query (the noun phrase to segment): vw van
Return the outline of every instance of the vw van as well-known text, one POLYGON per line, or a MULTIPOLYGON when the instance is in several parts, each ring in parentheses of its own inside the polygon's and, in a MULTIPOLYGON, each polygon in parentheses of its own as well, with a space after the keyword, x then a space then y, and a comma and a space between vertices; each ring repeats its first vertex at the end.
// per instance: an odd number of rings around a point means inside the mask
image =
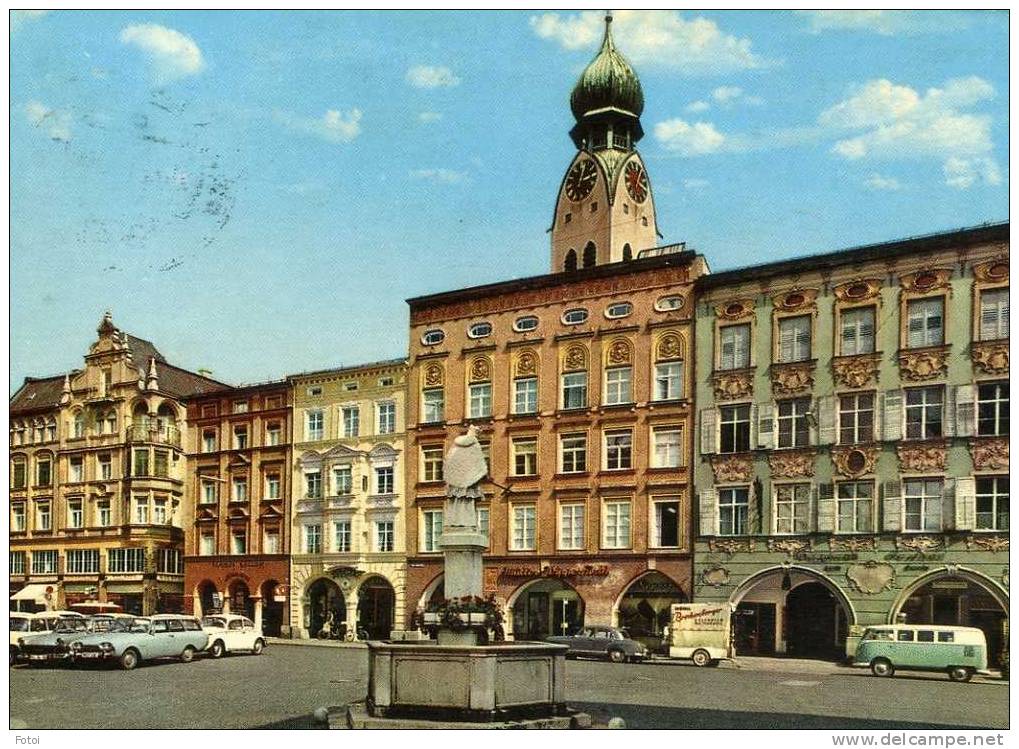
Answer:
POLYGON ((979 628, 930 625, 889 624, 867 628, 856 650, 853 665, 857 667, 869 667, 875 676, 892 677, 896 670, 931 671, 946 672, 952 681, 968 682, 975 673, 987 674, 987 647, 984 633, 979 628))

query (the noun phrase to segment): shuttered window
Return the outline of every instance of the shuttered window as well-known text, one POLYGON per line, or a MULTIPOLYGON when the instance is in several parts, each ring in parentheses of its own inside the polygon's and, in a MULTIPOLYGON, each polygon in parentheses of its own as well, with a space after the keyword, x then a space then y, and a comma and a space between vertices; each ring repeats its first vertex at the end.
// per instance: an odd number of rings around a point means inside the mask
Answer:
POLYGON ((843 482, 838 484, 837 495, 837 533, 869 533, 874 531, 874 506, 874 484, 870 482, 843 482))
POLYGON ((810 495, 811 489, 810 484, 787 484, 777 486, 775 492, 775 534, 793 534, 806 533, 810 531, 809 525, 810 495))
POLYGON ((853 444, 873 441, 874 431, 874 393, 859 393, 840 396, 839 401, 839 425, 839 444, 853 444))
POLYGON ((1009 476, 998 476, 996 477, 979 477, 976 481, 976 528, 980 530, 990 530, 1005 531, 1009 530, 1009 476))
POLYGON ((778 361, 783 363, 804 361, 811 358, 811 328, 809 315, 800 317, 784 318, 779 321, 779 357, 778 361))
POLYGON ((903 498, 905 506, 905 531, 922 532, 941 531, 943 526, 942 510, 943 500, 943 483, 941 479, 914 479, 903 481, 903 498))
POLYGON ((859 308, 844 310, 841 315, 841 355, 846 356, 872 353, 875 349, 875 307, 870 307, 859 308))
POLYGON ((719 334, 720 345, 719 369, 724 370, 746 368, 750 366, 750 324, 745 324, 722 327, 719 334))
POLYGON ((1008 338, 1009 334, 1009 288, 1001 288, 983 291, 980 296, 980 340, 992 340, 1008 338))
POLYGON ((727 487, 718 489, 718 503, 719 535, 725 536, 742 535, 747 534, 749 501, 749 487, 727 487))
POLYGON ((907 347, 911 348, 942 345, 944 341, 944 297, 910 300, 907 306, 908 330, 907 347))
POLYGON ((1005 381, 985 384, 980 384, 978 390, 978 435, 983 436, 1003 436, 1009 434, 1009 383, 1005 381))

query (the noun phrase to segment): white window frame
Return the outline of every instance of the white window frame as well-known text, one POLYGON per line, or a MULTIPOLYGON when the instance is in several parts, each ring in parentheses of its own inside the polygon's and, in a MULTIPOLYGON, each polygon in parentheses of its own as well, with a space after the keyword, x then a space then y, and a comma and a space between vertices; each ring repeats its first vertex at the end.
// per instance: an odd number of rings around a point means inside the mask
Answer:
POLYGON ((422 529, 421 540, 422 542, 421 551, 428 553, 441 551, 439 544, 439 539, 443 531, 443 511, 440 509, 428 509, 421 512, 421 525, 422 529))
POLYGON ((633 466, 633 429, 616 429, 614 430, 606 430, 603 434, 603 450, 604 460, 603 471, 630 470, 633 466), (626 442, 619 442, 623 438, 626 442))
POLYGON ((69 499, 67 507, 68 527, 74 529, 79 529, 84 527, 84 499, 76 498, 74 499, 69 499))
POLYGON ((684 464, 683 457, 684 451, 682 426, 678 424, 651 426, 652 462, 651 468, 678 468, 684 464))
POLYGON ((201 556, 212 556, 216 554, 215 533, 210 530, 202 530, 199 535, 199 543, 198 554, 201 556))
POLYGON ((906 307, 906 348, 918 348, 943 345, 945 332, 945 296, 935 296, 907 300, 906 307))
POLYGON ((349 519, 340 519, 333 522, 334 539, 334 550, 338 553, 348 553, 352 551, 353 534, 352 533, 352 521, 349 519))
POLYGON ((874 533, 876 529, 876 487, 874 481, 846 481, 836 484, 835 509, 835 523, 836 533, 841 534, 874 533), (848 517, 848 513, 841 512, 844 504, 852 507, 852 522, 850 527, 842 521, 844 516, 848 517), (860 487, 868 487, 870 492, 869 496, 861 496, 860 487), (861 517, 866 518, 866 527, 861 527, 861 517), (867 508, 865 512, 861 513, 860 506, 865 504, 867 508))
POLYGON ((97 527, 109 527, 112 523, 112 512, 111 505, 109 500, 98 500, 96 506, 97 527))
POLYGON ((422 423, 440 423, 444 421, 444 404, 445 400, 443 387, 436 387, 432 388, 427 388, 422 391, 422 423))
POLYGON ((351 465, 345 464, 340 465, 334 465, 332 468, 332 492, 334 496, 345 496, 353 493, 353 470, 351 465))
POLYGON ((653 387, 653 400, 658 401, 678 400, 683 398, 683 361, 668 361, 656 363, 653 387))
POLYGON ((533 503, 522 505, 512 505, 510 515, 512 521, 511 534, 511 551, 535 551, 537 544, 536 507, 533 503))
POLYGON ((735 454, 748 451, 753 449, 752 441, 753 433, 752 423, 753 411, 750 403, 719 405, 718 418, 718 453, 723 454, 735 454), (747 438, 745 451, 738 449, 738 425, 746 423, 747 438), (723 435, 726 424, 731 424, 733 428, 732 450, 723 449, 727 447, 723 442, 723 435), (738 418, 741 412, 745 409, 746 418, 738 418), (732 418, 726 419, 726 412, 731 412, 732 418))
POLYGON ((376 404, 377 434, 388 434, 395 433, 396 429, 396 405, 394 401, 382 401, 376 404))
POLYGON ((860 444, 874 441, 876 434, 876 395, 872 392, 853 392, 839 394, 838 399, 839 418, 838 425, 838 444, 860 444), (861 414, 870 413, 870 423, 869 427, 861 425, 861 414), (870 398, 870 407, 860 406, 863 398, 870 398), (852 439, 845 439, 846 430, 851 431, 852 439), (868 435, 862 434, 862 429, 869 429, 869 438, 863 439, 868 435), (846 400, 850 401, 851 408, 844 407, 846 400))
POLYGON ((812 504, 812 487, 810 483, 795 482, 774 484, 772 500, 773 510, 773 527, 775 535, 803 535, 811 532, 812 504), (802 509, 802 516, 798 515, 797 509, 802 509))
POLYGON ((421 447, 422 469, 422 480, 425 482, 440 482, 444 480, 444 450, 442 445, 425 445, 421 447))
POLYGON ((811 442, 811 430, 808 414, 811 414, 812 404, 810 397, 786 399, 777 401, 775 410, 776 418, 776 444, 778 449, 799 448, 809 446, 811 442), (783 444, 782 437, 785 427, 789 430, 789 444, 783 444), (791 409, 789 414, 781 413, 786 405, 791 409), (805 430, 797 429, 801 422, 807 426, 805 430))
POLYGON ((812 358, 812 317, 808 315, 797 315, 778 319, 778 340, 777 361, 781 363, 790 363, 808 361, 812 358))
POLYGON ((920 533, 941 532, 944 527, 943 507, 944 483, 941 478, 906 478, 902 482, 903 499, 902 504, 902 528, 904 533, 920 533), (910 501, 919 502, 919 512, 910 512, 910 501), (916 523, 911 524, 911 518, 919 518, 918 528, 916 523), (932 491, 932 487, 937 487, 937 492, 932 491), (929 522, 936 518, 938 523, 929 522))
POLYGON ((1010 414, 1009 410, 1010 398, 1010 381, 995 381, 991 382, 977 382, 977 436, 1005 436, 1009 434, 1009 428, 1003 427, 1003 416, 1006 421, 1010 414), (981 424, 989 420, 982 417, 983 405, 989 405, 993 408, 994 416, 992 420, 994 424, 994 430, 989 432, 981 431, 981 424), (985 388, 994 388, 993 398, 981 398, 981 391, 985 388), (1002 397, 1002 387, 1006 391, 1002 397))
POLYGON ((979 531, 999 531, 1004 532, 1009 530, 1009 522, 1010 508, 1006 513, 1004 528, 1000 522, 1002 515, 999 511, 999 504, 1002 499, 1007 503, 1009 499, 1010 481, 1010 475, 984 475, 975 477, 976 494, 975 499, 975 529, 979 531), (980 484, 984 481, 992 482, 991 492, 980 492, 980 484), (991 512, 980 512, 981 501, 990 502, 991 512), (990 523, 981 524, 981 518, 990 514, 990 523), (1003 483, 1004 491, 1000 490, 1003 483))
POLYGON ((320 499, 323 495, 322 477, 321 470, 304 471, 304 478, 305 490, 304 495, 306 499, 320 499), (317 487, 317 490, 313 491, 313 487, 317 487), (316 477, 313 481, 312 477, 316 477))
POLYGON ((633 403, 632 390, 632 376, 633 370, 632 366, 610 367, 605 369, 605 405, 624 405, 633 403))
POLYGON ((979 319, 978 317, 980 341, 1009 339, 1009 287, 1000 287, 980 290, 979 319), (990 304, 986 300, 992 300, 994 305, 990 304))
POLYGON ((864 355, 874 353, 876 345, 876 306, 866 306, 847 308, 840 311, 840 355, 845 356, 864 355))
POLYGON ((580 371, 566 372, 561 375, 561 386, 562 408, 568 410, 588 408, 588 371, 580 371), (578 404, 570 404, 573 399, 582 401, 578 404))
POLYGON ((511 467, 513 476, 535 476, 538 472, 538 441, 536 436, 522 436, 511 439, 511 467), (523 470, 522 470, 517 458, 523 458, 523 470))
POLYGON ((719 370, 732 370, 745 369, 751 367, 751 323, 732 324, 719 327, 719 370))
POLYGON ((281 481, 281 477, 279 473, 267 473, 265 476, 265 499, 280 499, 281 481))
POLYGON ((320 409, 306 411, 305 416, 305 441, 321 441, 324 437, 324 411, 320 409))
POLYGON ((631 547, 632 541, 632 501, 628 499, 605 499, 602 504, 602 549, 627 549, 631 547))
POLYGON ((683 539, 682 514, 681 496, 677 495, 651 497, 650 504, 651 548, 672 549, 681 548, 683 539), (667 545, 663 543, 662 532, 661 513, 659 509, 669 505, 674 505, 676 510, 676 543, 667 545))
POLYGON ((31 574, 56 574, 58 569, 58 550, 33 550, 31 556, 31 574))
POLYGON ((387 466, 376 466, 373 471, 374 475, 376 495, 387 495, 395 493, 395 467, 391 465, 387 466))
POLYGON ((374 522, 375 536, 375 551, 383 553, 391 552, 395 551, 395 520, 391 519, 379 519, 374 522))
POLYGON ((468 409, 469 418, 475 419, 482 418, 489 418, 492 414, 492 386, 491 382, 478 382, 469 385, 468 396, 469 400, 468 409))
POLYGON ((302 532, 302 549, 305 554, 322 554, 322 526, 318 523, 309 523, 303 525, 302 532))
POLYGON ((360 436, 360 408, 356 405, 341 406, 341 419, 344 438, 352 438, 360 436))
POLYGON ((937 439, 944 436, 945 428, 945 390, 943 386, 936 385, 905 389, 903 399, 903 407, 906 429, 904 430, 905 440, 922 440, 937 439), (930 418, 931 410, 937 405, 939 417, 937 422, 940 426, 937 434, 928 433, 935 422, 930 418), (909 435, 909 429, 911 422, 910 413, 918 413, 919 419, 913 423, 919 424, 919 435, 909 435), (922 393, 921 403, 909 404, 909 398, 910 394, 916 392, 922 393), (933 393, 939 394, 939 401, 935 402, 930 398, 933 393))
POLYGON ((84 457, 76 456, 69 459, 69 483, 81 483, 84 479, 84 457))
POLYGON ((587 471, 587 458, 588 436, 586 432, 562 434, 559 437, 559 460, 560 472, 564 474, 583 473, 587 471), (582 441, 582 445, 574 444, 567 446, 567 442, 576 443, 582 441), (583 457, 578 468, 578 455, 583 457), (567 467, 567 456, 569 456, 571 465, 567 467))
POLYGON ((538 377, 523 377, 514 379, 514 387, 513 414, 535 414, 538 410, 538 377))
POLYGON ((718 535, 730 537, 743 536, 749 534, 749 509, 750 489, 749 485, 732 485, 717 487, 718 525, 718 535), (731 525, 730 532, 726 533, 723 527, 723 517, 727 509, 731 514, 731 525), (743 501, 737 502, 739 492, 745 492, 743 501), (730 501, 723 502, 723 495, 727 495, 730 501))
POLYGON ((559 509, 559 549, 565 551, 581 551, 585 549, 585 542, 586 504, 581 502, 561 503, 559 509))

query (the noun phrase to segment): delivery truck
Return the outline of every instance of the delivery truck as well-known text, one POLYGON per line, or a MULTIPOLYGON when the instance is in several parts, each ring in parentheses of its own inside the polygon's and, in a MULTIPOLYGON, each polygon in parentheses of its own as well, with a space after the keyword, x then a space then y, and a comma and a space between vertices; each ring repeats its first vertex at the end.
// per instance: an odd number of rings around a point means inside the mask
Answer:
POLYGON ((717 665, 720 660, 732 658, 734 654, 731 623, 734 607, 727 603, 689 603, 672 605, 668 636, 670 658, 689 659, 697 666, 717 665))

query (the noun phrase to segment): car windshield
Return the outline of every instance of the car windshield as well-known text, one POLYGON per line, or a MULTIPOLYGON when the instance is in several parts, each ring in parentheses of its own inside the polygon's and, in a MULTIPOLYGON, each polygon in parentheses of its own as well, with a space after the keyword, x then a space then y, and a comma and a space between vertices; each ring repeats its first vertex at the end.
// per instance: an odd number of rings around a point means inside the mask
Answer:
POLYGON ((202 627, 207 627, 226 628, 226 623, 224 619, 216 617, 204 617, 201 621, 202 627))
POLYGON ((30 627, 30 619, 24 618, 11 618, 10 623, 10 631, 29 631, 30 627))
POLYGON ((59 632, 72 632, 83 631, 87 629, 87 623, 84 619, 73 617, 75 618, 59 618, 54 628, 54 631, 59 632))
POLYGON ((132 631, 133 623, 137 620, 129 619, 107 619, 97 620, 94 624, 94 630, 98 632, 128 632, 132 631))

